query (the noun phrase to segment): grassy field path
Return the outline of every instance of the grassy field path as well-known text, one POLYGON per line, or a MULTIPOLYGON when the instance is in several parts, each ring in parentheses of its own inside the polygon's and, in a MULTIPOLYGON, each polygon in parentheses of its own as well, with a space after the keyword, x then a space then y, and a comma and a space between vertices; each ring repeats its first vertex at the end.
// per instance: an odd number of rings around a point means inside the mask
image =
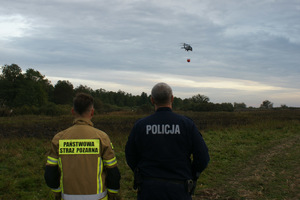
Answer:
POLYGON ((298 193, 300 185, 300 167, 299 162, 300 158, 299 154, 300 150, 300 132, 298 135, 280 140, 281 141, 265 151, 257 152, 257 155, 250 160, 242 164, 240 170, 228 180, 227 179, 227 184, 215 189, 204 189, 193 197, 194 200, 213 199, 226 199, 230 200, 237 199, 270 199, 269 197, 273 195, 273 199, 278 199, 278 196, 282 196, 282 199, 288 199, 295 200, 300 199, 300 194, 298 193), (238 196, 238 198, 232 197, 234 196, 238 196), (268 197, 265 196, 267 192, 268 197))

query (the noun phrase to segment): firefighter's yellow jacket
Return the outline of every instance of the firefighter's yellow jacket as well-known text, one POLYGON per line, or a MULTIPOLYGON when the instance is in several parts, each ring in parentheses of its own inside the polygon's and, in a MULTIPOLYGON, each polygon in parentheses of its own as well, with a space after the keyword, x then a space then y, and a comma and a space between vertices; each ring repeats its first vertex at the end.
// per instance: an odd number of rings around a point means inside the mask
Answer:
POLYGON ((106 199, 107 192, 116 193, 118 192, 118 188, 107 188, 106 183, 106 172, 108 168, 113 168, 117 166, 117 162, 111 141, 106 133, 93 127, 93 123, 90 120, 82 118, 74 119, 74 125, 71 127, 55 135, 51 144, 51 150, 46 165, 49 166, 58 166, 60 186, 57 188, 51 188, 55 192, 61 192, 61 198, 65 200, 79 199, 82 200, 106 199))

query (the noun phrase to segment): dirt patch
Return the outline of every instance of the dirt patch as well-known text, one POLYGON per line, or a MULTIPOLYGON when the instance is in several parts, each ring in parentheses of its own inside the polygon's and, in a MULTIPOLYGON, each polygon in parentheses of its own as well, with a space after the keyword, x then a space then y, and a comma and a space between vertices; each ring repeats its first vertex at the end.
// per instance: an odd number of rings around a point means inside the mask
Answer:
POLYGON ((223 196, 220 196, 225 192, 223 192, 219 189, 204 189, 202 190, 198 193, 195 194, 192 199, 195 200, 215 200, 219 199, 226 200, 233 200, 229 197, 227 198, 223 196))

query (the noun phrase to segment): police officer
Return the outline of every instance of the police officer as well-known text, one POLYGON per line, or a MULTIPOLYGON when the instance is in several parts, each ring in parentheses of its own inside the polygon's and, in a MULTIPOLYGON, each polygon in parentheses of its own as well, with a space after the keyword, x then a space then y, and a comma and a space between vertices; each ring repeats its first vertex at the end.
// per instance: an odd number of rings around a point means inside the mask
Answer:
POLYGON ((97 200, 101 199, 105 200, 110 199, 119 199, 118 191, 120 187, 120 174, 117 166, 117 162, 111 142, 107 134, 93 127, 91 120, 94 113, 93 98, 89 95, 80 92, 74 99, 72 112, 75 117, 74 124, 73 126, 55 135, 52 141, 51 150, 46 165, 44 176, 47 184, 55 194, 56 199, 71 200, 97 200))
POLYGON ((200 133, 191 119, 172 112, 172 104, 173 100, 172 89, 165 83, 158 83, 153 88, 151 92, 151 101, 155 107, 155 113, 145 118, 138 120, 135 124, 128 139, 125 149, 127 163, 135 174, 135 187, 138 188, 138 199, 141 200, 190 200, 200 174, 206 167, 209 161, 209 156, 207 147, 200 133), (194 156, 191 162, 191 155, 194 156))

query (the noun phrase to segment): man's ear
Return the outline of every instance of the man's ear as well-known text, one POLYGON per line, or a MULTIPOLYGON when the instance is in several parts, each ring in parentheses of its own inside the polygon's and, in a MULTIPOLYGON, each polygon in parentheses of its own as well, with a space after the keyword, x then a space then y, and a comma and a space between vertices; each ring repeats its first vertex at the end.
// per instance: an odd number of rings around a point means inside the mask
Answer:
POLYGON ((71 110, 72 115, 75 115, 76 113, 73 107, 71 110))
POLYGON ((94 110, 95 112, 94 107, 91 111, 91 117, 95 116, 94 115, 94 110))
POLYGON ((174 96, 172 94, 171 98, 171 102, 172 104, 174 100, 174 96))
POLYGON ((152 105, 155 105, 155 102, 153 97, 151 96, 150 98, 152 105))

